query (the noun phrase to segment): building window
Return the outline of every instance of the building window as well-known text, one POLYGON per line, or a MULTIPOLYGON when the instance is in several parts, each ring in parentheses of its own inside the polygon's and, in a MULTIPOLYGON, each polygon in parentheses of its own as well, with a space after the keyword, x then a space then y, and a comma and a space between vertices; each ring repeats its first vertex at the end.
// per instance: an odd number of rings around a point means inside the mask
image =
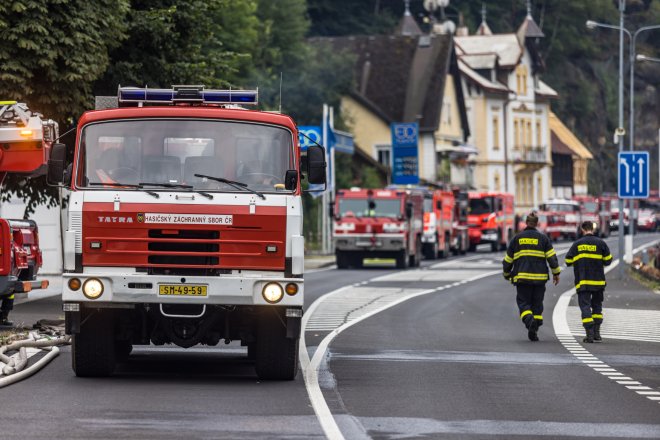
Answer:
POLYGON ((519 65, 516 70, 517 91, 519 95, 527 95, 527 67, 524 65, 519 65))
POLYGON ((530 120, 526 120, 525 122, 526 126, 525 139, 525 145, 528 147, 532 145, 532 124, 530 120))
POLYGON ((493 137, 493 150, 499 150, 500 146, 499 139, 499 120, 498 116, 493 116, 492 122, 493 126, 493 131, 492 129, 493 137))
POLYGON ((543 202, 543 181, 542 176, 539 172, 539 174, 537 178, 537 201, 539 204, 543 202))
POLYGON ((494 191, 500 192, 500 176, 499 172, 496 171, 494 177, 494 191))
POLYGON ((379 163, 387 167, 392 168, 391 155, 391 145, 376 145, 377 159, 379 163))
POLYGON ((542 140, 541 123, 540 121, 536 121, 536 141, 537 147, 541 147, 543 145, 542 140))
POLYGON ((514 149, 518 149, 520 146, 520 122, 518 118, 514 119, 514 149))

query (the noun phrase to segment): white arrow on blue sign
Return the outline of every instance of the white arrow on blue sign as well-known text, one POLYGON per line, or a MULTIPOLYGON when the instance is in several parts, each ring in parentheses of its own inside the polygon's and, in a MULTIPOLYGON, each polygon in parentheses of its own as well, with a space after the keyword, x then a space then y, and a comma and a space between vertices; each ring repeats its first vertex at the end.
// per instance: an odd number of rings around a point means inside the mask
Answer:
POLYGON ((649 193, 650 181, 649 168, 650 160, 648 152, 641 152, 632 151, 628 152, 619 152, 618 157, 618 196, 621 198, 649 198, 649 193))

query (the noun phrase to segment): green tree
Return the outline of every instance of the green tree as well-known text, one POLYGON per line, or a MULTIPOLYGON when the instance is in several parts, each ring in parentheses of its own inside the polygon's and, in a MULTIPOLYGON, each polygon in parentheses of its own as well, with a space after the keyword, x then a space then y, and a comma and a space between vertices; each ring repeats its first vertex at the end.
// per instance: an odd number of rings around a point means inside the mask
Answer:
POLYGON ((134 0, 127 18, 127 39, 111 53, 112 64, 96 87, 98 94, 115 94, 118 85, 169 87, 174 84, 202 84, 208 87, 227 87, 241 85, 250 71, 252 63, 252 52, 256 44, 257 32, 256 4, 254 0, 134 0))
POLYGON ((0 3, 0 35, 3 42, 0 46, 0 98, 26 102, 32 109, 61 122, 71 117, 76 117, 90 106, 92 83, 104 73, 109 63, 109 50, 117 45, 123 38, 125 15, 128 9, 128 0, 102 0, 93 2, 73 0, 7 0, 0 3))

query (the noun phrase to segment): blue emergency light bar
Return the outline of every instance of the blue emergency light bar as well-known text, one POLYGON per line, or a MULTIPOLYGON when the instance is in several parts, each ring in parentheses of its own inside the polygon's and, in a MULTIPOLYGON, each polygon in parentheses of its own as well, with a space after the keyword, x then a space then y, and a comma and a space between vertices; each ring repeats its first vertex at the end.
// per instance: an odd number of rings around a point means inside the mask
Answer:
POLYGON ((210 104, 217 104, 254 105, 258 104, 258 90, 215 90, 213 89, 205 90, 203 86, 175 86, 171 89, 158 89, 127 87, 120 87, 118 90, 118 97, 119 103, 166 104, 187 103, 210 104))

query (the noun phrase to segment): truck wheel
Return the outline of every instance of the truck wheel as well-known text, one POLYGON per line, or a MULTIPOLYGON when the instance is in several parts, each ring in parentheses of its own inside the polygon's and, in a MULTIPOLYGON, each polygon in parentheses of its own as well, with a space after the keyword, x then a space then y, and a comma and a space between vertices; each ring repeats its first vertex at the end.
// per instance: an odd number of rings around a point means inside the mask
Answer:
POLYGON ((259 318, 257 333, 255 360, 255 368, 257 376, 262 380, 292 380, 296 378, 298 367, 298 350, 299 338, 295 338, 291 339, 286 337, 286 328, 278 311, 274 310, 264 310, 264 313, 259 318))
POLYGON ((356 254, 352 256, 350 260, 349 265, 357 269, 361 269, 363 267, 364 255, 361 253, 356 253, 356 254))
POLYGON ((253 360, 253 362, 256 358, 256 344, 253 342, 247 344, 247 356, 248 360, 253 360))
POLYGON ((424 258, 430 260, 435 259, 439 257, 439 253, 438 255, 439 250, 437 240, 436 241, 436 242, 432 244, 427 243, 423 245, 423 250, 424 258))
POLYGON ((116 350, 114 336, 114 318, 111 310, 90 311, 83 317, 80 332, 72 337, 72 369, 78 377, 99 377, 110 376, 114 372, 116 361, 116 350))
POLYGON ((472 244, 472 242, 469 246, 469 252, 476 252, 477 248, 476 244, 472 244))
POLYGON ((122 362, 127 360, 131 353, 133 348, 131 341, 125 340, 120 340, 115 342, 115 356, 117 361, 122 362))
POLYGON ((348 256, 346 252, 338 251, 336 253, 336 260, 337 268, 340 269, 347 269, 349 266, 348 260, 349 260, 348 256))
POLYGON ((399 269, 406 269, 408 266, 408 257, 406 249, 399 251, 396 257, 396 268, 399 269))

